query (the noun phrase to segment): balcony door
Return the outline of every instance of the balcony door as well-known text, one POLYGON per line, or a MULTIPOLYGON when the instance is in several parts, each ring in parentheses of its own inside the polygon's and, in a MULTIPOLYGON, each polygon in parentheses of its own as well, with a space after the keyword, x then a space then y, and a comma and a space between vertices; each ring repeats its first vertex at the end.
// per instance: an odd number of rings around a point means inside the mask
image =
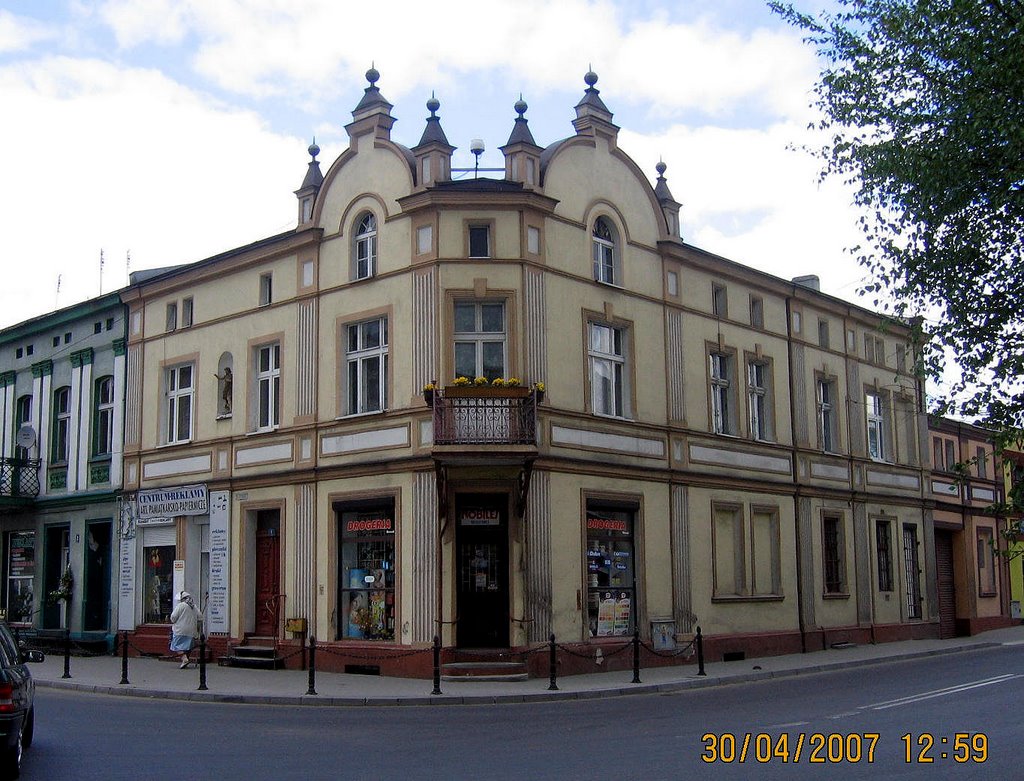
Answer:
POLYGON ((457 497, 456 505, 457 585, 457 645, 463 648, 503 648, 509 645, 508 510, 508 496, 504 494, 462 494, 457 497))

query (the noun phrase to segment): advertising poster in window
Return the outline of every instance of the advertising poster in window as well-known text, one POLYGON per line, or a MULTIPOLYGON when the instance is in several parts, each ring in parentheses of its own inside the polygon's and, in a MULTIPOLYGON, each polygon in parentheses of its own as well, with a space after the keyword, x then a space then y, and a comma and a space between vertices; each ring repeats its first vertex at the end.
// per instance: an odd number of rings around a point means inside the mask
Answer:
POLYGON ((635 591, 634 570, 634 544, 633 537, 634 515, 633 511, 589 506, 586 519, 586 553, 588 604, 588 626, 591 637, 627 636, 633 632, 633 603, 635 591))
POLYGON ((7 617, 10 623, 31 624, 34 610, 34 599, 33 584, 35 572, 35 533, 31 531, 11 533, 9 537, 7 617))
POLYGON ((393 505, 362 508, 351 511, 341 511, 339 528, 341 543, 340 603, 348 618, 340 624, 339 633, 341 638, 393 641, 395 636, 395 525, 393 505))

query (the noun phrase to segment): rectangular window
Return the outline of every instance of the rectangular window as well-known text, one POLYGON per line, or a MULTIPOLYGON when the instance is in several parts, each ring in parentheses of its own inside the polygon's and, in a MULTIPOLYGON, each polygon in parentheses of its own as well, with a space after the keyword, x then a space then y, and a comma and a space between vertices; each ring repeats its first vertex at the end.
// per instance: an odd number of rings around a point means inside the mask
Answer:
POLYGON ((755 508, 751 509, 750 521, 751 579, 751 592, 753 596, 778 596, 782 594, 781 575, 780 525, 778 511, 773 508, 755 508))
POLYGON ((537 227, 531 226, 527 226, 527 249, 530 254, 540 254, 540 231, 537 227))
POLYGON ((917 526, 906 524, 903 529, 905 570, 907 579, 906 588, 906 599, 907 617, 913 619, 920 619, 922 615, 922 596, 920 586, 920 574, 917 530, 917 526))
POLYGON ((817 386, 818 423, 821 449, 825 452, 838 452, 838 417, 835 402, 835 381, 818 378, 817 386))
POLYGON ((733 357, 727 354, 719 353, 710 353, 709 359, 712 431, 718 434, 735 434, 735 428, 732 398, 733 390, 733 357))
POLYGON ((432 250, 432 225, 425 225, 417 228, 417 254, 421 255, 430 253, 432 250))
POLYGON ((944 460, 943 441, 938 437, 933 437, 932 445, 933 449, 933 469, 937 471, 944 471, 944 460))
POLYGON ((162 544, 158 545, 144 545, 143 552, 145 563, 144 598, 144 614, 143 619, 145 623, 166 623, 173 608, 173 567, 176 557, 176 546, 172 544, 162 544))
POLYGON ((893 568, 891 538, 891 523, 887 520, 877 520, 875 525, 876 537, 876 562, 879 591, 889 592, 893 591, 893 568))
POLYGON ((491 257, 490 238, 490 225, 470 225, 468 230, 469 232, 469 257, 474 258, 486 258, 491 257))
MULTIPOLYGON (((33 397, 30 395, 23 395, 17 399, 15 411, 15 426, 14 430, 15 436, 23 426, 32 422, 32 401, 33 397)), ((30 458, 30 448, 25 447, 16 444, 14 452, 17 459, 24 460, 30 458)))
POLYGON ((388 358, 388 317, 382 317, 346 326, 345 384, 347 401, 346 406, 347 415, 381 411, 387 408, 388 358))
POLYGON ((260 274, 259 281, 259 306, 265 306, 271 304, 273 300, 272 277, 271 273, 260 274))
POLYGON ((827 515, 822 517, 822 547, 823 585, 825 594, 845 594, 845 568, 843 522, 841 516, 827 515))
POLYGON ((875 363, 874 346, 874 337, 871 335, 866 333, 864 336, 864 350, 865 360, 869 363, 875 363))
POLYGON ((818 338, 819 346, 825 349, 828 349, 830 345, 829 322, 825 319, 819 319, 818 324, 818 338))
POLYGON ((997 593, 996 584, 996 574, 994 550, 994 540, 993 529, 989 527, 977 527, 977 551, 979 595, 984 596, 993 596, 997 593))
POLYGON ((712 313, 717 317, 724 318, 728 317, 727 296, 726 288, 722 285, 712 283, 712 313))
POLYGON ((272 344, 259 347, 256 351, 256 379, 257 411, 256 430, 268 430, 276 428, 280 421, 280 344, 272 344))
POLYGON ((748 596, 746 572, 746 551, 742 508, 736 505, 726 504, 715 504, 712 508, 713 597, 748 596))
POLYGON ((301 221, 304 223, 310 221, 312 216, 312 209, 313 201, 312 197, 306 197, 302 199, 301 206, 301 212, 302 216, 301 221))
POLYGON ((678 296, 678 274, 672 270, 667 273, 667 295, 674 297, 678 296))
POLYGON ((592 410, 595 414, 624 417, 626 413, 625 394, 625 368, 626 353, 624 329, 592 322, 589 325, 589 352, 592 410))
POLYGON ((792 329, 794 334, 802 334, 802 313, 798 310, 794 310, 792 313, 792 329))
POLYGON ((887 453, 887 447, 885 439, 885 420, 882 399, 880 394, 868 392, 865 396, 868 456, 879 461, 885 460, 887 453))
POLYGON ((107 376, 98 379, 95 384, 94 411, 94 428, 93 451, 94 456, 106 456, 111 454, 113 441, 114 405, 114 384, 113 377, 107 376))
POLYGON ((880 366, 886 366, 886 349, 884 340, 876 337, 874 347, 875 363, 880 366))
POLYGON ((421 184, 426 185, 431 182, 430 171, 430 157, 424 157, 421 162, 421 184))
POLYGON ((455 376, 473 379, 480 375, 489 381, 506 375, 506 323, 504 302, 490 301, 461 301, 454 304, 454 327, 455 335, 454 346, 455 376))
MULTIPOLYGON (((166 305, 166 332, 176 331, 178 320, 177 302, 171 302, 166 305)), ((98 332, 101 327, 101 324, 97 323, 98 332)))
POLYGON ((586 537, 588 626, 590 637, 627 636, 632 634, 635 624, 634 512, 588 501, 586 515, 586 537))
POLYGON ((35 543, 35 531, 20 531, 7 534, 7 583, 6 614, 8 623, 32 625, 34 612, 34 581, 36 568, 35 543))
POLYGON ((954 471, 959 459, 957 458, 956 451, 956 442, 949 440, 944 440, 945 458, 945 465, 946 471, 954 471))
POLYGON ((900 373, 905 373, 907 369, 907 355, 909 351, 909 345, 899 344, 896 350, 896 359, 897 371, 900 373))
POLYGON ((856 337, 855 333, 852 329, 848 329, 846 333, 847 341, 847 351, 851 353, 856 353, 856 337))
POLYGON ((166 442, 170 444, 190 441, 192 437, 193 388, 193 364, 186 364, 167 369, 165 374, 166 418, 166 442))
POLYGON ((194 306, 192 297, 187 297, 182 300, 182 327, 187 328, 193 326, 193 310, 194 306))
POLYGON ((763 307, 763 299, 758 296, 750 295, 750 323, 753 328, 764 328, 763 307))
POLYGON ((339 576, 339 611, 344 618, 339 623, 338 638, 394 641, 395 635, 396 601, 395 536, 396 526, 393 500, 377 500, 342 506, 337 511, 341 565, 339 576))
POLYGON ((750 434, 752 438, 761 441, 768 441, 772 439, 771 408, 769 366, 766 362, 750 361, 748 365, 748 393, 750 424, 750 434))
POLYGON ((52 463, 64 463, 68 462, 71 409, 70 401, 71 391, 70 387, 65 386, 55 390, 53 394, 53 428, 51 458, 52 463))
POLYGON ((984 479, 987 479, 987 458, 985 449, 982 447, 977 447, 976 452, 977 476, 984 479))

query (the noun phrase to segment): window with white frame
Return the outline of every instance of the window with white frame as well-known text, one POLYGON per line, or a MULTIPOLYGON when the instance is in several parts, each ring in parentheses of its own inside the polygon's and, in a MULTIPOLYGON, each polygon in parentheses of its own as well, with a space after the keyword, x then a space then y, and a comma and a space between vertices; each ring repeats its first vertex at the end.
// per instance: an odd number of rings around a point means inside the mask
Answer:
POLYGON ((70 398, 71 390, 69 386, 63 386, 55 390, 53 394, 53 427, 51 457, 52 463, 66 463, 68 459, 71 410, 70 398))
POLYGON ((713 351, 709 356, 709 362, 711 405, 711 416, 712 432, 720 434, 735 434, 735 417, 732 398, 734 392, 733 385, 734 369, 732 355, 713 351))
POLYGON ((820 445, 823 452, 838 452, 838 412, 836 406, 836 382, 830 379, 820 378, 816 381, 817 389, 817 402, 820 445))
MULTIPOLYGON (((19 432, 22 427, 32 422, 32 400, 34 398, 30 395, 23 395, 18 398, 16 402, 15 415, 15 436, 19 432)), ((30 448, 15 444, 15 458, 24 460, 30 458, 30 448)))
POLYGON ((748 362, 748 393, 750 424, 750 434, 753 439, 767 441, 772 439, 770 365, 764 361, 753 360, 748 362))
POLYGON ((259 280, 259 306, 267 306, 273 302, 273 281, 272 274, 268 272, 260 275, 259 280))
POLYGON ((112 453, 114 412, 114 382, 111 376, 98 378, 95 384, 94 415, 93 454, 97 456, 106 456, 112 453))
POLYGON ((256 430, 268 430, 276 428, 280 421, 280 344, 274 343, 256 348, 256 430))
POLYGON ((350 415, 382 411, 387 408, 388 356, 388 317, 380 317, 345 326, 346 349, 344 382, 346 397, 346 413, 350 415))
POLYGON ((192 437, 193 403, 194 393, 194 368, 192 363, 167 368, 165 375, 165 390, 166 442, 170 444, 190 441, 192 437))
POLYGON ((362 213, 358 220, 355 232, 355 240, 353 263, 353 279, 363 279, 371 277, 375 274, 377 251, 377 223, 374 214, 370 212, 362 213))
POLYGON ((627 414, 626 395, 626 330, 622 328, 591 321, 589 325, 589 354, 592 410, 595 414, 623 417, 627 414))
POLYGON ((880 394, 872 392, 866 392, 865 399, 868 455, 875 460, 885 460, 887 452, 887 446, 885 434, 885 418, 882 398, 880 394))
POLYGON ((847 594, 846 580, 845 547, 845 538, 844 519, 839 515, 827 514, 822 517, 822 548, 823 590, 826 595, 843 595, 847 594))
POLYGON ((592 233, 593 249, 593 277, 597 281, 609 284, 619 284, 616 272, 616 247, 615 234, 608 220, 603 217, 599 217, 595 221, 592 233))
POLYGON ((506 375, 506 339, 507 335, 505 311, 505 303, 501 301, 459 301, 454 304, 454 348, 455 376, 469 378, 484 377, 489 381, 506 375))

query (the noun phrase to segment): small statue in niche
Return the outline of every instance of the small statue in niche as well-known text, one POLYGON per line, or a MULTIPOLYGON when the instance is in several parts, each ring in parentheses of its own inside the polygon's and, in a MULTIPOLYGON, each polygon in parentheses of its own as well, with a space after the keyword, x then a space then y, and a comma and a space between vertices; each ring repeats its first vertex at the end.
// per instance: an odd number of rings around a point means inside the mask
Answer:
POLYGON ((222 390, 221 394, 222 406, 222 414, 230 414, 232 410, 233 380, 232 372, 230 367, 225 367, 223 371, 223 375, 213 374, 220 381, 222 390))

